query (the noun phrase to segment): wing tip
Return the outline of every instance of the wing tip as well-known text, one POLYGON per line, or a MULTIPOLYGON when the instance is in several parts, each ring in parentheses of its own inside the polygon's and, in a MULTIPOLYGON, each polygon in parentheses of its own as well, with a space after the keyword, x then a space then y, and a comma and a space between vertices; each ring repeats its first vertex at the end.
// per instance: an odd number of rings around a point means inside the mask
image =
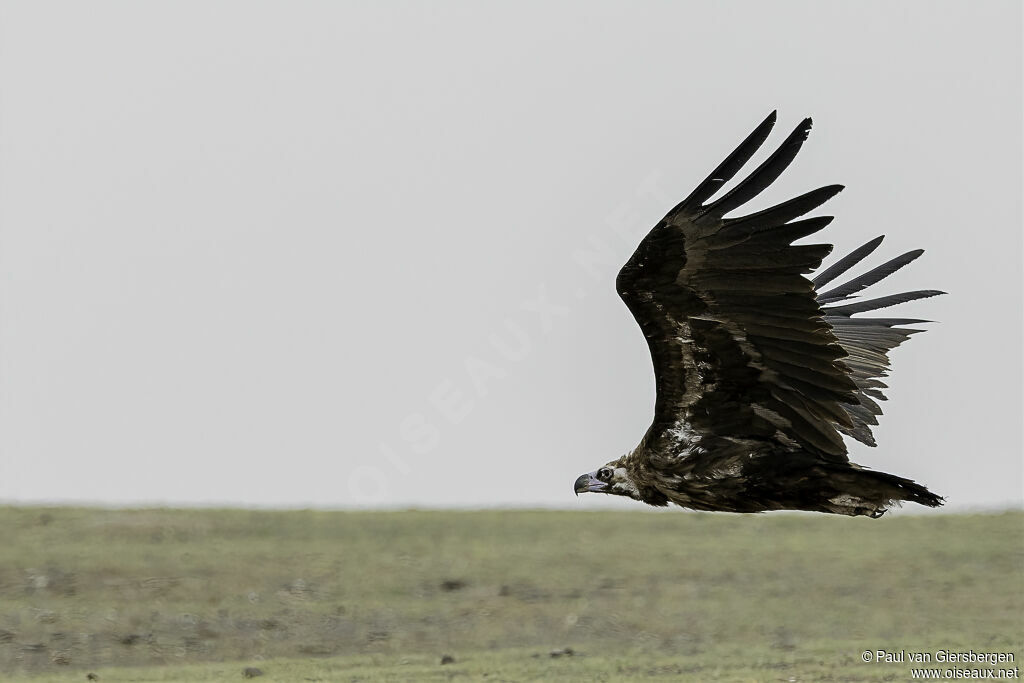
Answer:
MULTIPOLYGON (((774 109, 757 125, 749 137, 752 137, 760 134, 763 138, 767 138, 768 134, 773 130, 778 118, 777 109, 774 109)), ((763 141, 757 145, 763 144, 763 141)))

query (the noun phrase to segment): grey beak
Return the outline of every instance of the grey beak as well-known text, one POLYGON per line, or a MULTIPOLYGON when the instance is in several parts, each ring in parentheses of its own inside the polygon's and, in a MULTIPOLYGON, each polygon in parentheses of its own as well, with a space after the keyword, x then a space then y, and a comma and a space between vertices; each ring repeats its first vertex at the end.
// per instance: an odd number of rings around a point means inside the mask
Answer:
POLYGON ((591 478, 590 474, 583 474, 575 481, 574 486, 574 493, 578 496, 581 491, 584 492, 588 491, 589 486, 591 478))
POLYGON ((607 492, 608 484, 597 478, 596 471, 582 475, 574 482, 574 491, 577 495, 582 492, 607 492))

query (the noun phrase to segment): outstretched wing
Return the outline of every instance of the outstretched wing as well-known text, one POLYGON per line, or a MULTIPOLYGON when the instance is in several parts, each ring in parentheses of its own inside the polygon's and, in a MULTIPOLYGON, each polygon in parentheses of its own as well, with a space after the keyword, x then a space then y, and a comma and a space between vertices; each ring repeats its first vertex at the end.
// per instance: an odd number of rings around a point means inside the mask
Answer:
MULTIPOLYGON (((872 402, 888 363, 884 353, 905 339, 909 331, 895 326, 905 321, 863 320, 850 317, 853 313, 877 307, 852 304, 822 310, 813 283, 804 276, 817 268, 832 246, 791 244, 826 227, 832 216, 796 220, 837 194, 843 186, 829 185, 753 214, 724 218, 768 187, 792 161, 811 129, 811 119, 804 119, 768 159, 730 191, 713 201, 707 201, 740 170, 766 139, 777 118, 774 111, 686 198, 652 229, 617 276, 617 289, 643 331, 651 351, 657 386, 655 416, 644 443, 653 452, 720 439, 759 439, 816 452, 827 460, 846 461, 846 449, 840 432, 868 441, 877 405, 872 402)), ((879 273, 891 263, 822 295, 824 301, 837 302, 889 273, 879 273)), ((843 273, 871 250, 856 252, 822 274, 819 285, 843 273)), ((917 299, 920 292, 901 296, 917 299)))
MULTIPOLYGON (((921 290, 844 304, 855 297, 856 293, 878 282, 919 257, 924 251, 920 249, 903 254, 841 285, 817 293, 816 298, 823 307, 824 318, 848 355, 843 359, 857 387, 858 404, 844 406, 854 423, 854 428, 840 427, 843 432, 870 446, 876 445, 869 426, 878 425, 877 418, 882 412, 877 400, 887 400, 881 390, 888 387, 880 380, 887 375, 889 365, 888 352, 907 340, 911 335, 923 331, 903 326, 930 322, 925 320, 906 318, 855 318, 855 314, 879 309, 913 300, 939 295, 944 292, 933 290, 921 290)), ((878 247, 884 237, 880 236, 860 247, 814 278, 813 283, 816 291, 859 263, 878 247)))

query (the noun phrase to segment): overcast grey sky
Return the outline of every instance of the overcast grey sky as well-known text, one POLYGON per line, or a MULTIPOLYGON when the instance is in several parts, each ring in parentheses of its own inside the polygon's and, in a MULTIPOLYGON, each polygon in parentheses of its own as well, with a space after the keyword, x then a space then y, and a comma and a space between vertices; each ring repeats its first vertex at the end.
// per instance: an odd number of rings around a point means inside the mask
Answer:
POLYGON ((1021 3, 1017 2, 849 2, 271 3, 0 2, 0 501, 344 506, 479 505, 636 506, 598 496, 572 497, 573 479, 635 446, 649 422, 655 392, 646 344, 613 287, 614 274, 643 234, 773 108, 780 109, 775 143, 807 114, 816 126, 796 163, 757 203, 758 208, 830 182, 848 187, 823 209, 838 218, 820 237, 844 252, 881 233, 888 236, 872 264, 919 246, 927 253, 881 289, 940 288, 951 294, 892 310, 941 322, 897 351, 877 449, 850 444, 854 461, 922 481, 960 508, 1022 501, 1021 3))

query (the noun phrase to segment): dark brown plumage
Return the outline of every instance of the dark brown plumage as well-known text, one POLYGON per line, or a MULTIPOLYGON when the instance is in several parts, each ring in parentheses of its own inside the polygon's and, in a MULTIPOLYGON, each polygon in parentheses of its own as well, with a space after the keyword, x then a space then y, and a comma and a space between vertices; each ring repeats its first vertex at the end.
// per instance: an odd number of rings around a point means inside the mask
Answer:
POLYGON ((920 256, 922 250, 911 251, 829 290, 822 289, 873 252, 883 238, 867 243, 810 280, 805 276, 819 267, 832 245, 792 245, 794 241, 824 229, 833 217, 799 219, 844 189, 838 185, 827 186, 746 216, 725 217, 767 188, 792 162, 811 129, 811 119, 804 119, 768 159, 730 190, 711 202, 711 197, 741 169, 766 139, 776 120, 774 111, 699 186, 652 229, 617 275, 617 289, 647 339, 655 370, 657 393, 654 420, 636 450, 576 480, 575 492, 598 492, 628 496, 652 505, 676 504, 692 509, 740 512, 793 509, 878 517, 891 505, 907 500, 930 506, 941 505, 942 499, 913 481, 849 463, 843 434, 875 446, 870 427, 877 424, 890 351, 918 330, 904 326, 927 321, 893 318, 858 318, 857 314, 943 293, 927 289, 851 303, 847 300, 920 256))

